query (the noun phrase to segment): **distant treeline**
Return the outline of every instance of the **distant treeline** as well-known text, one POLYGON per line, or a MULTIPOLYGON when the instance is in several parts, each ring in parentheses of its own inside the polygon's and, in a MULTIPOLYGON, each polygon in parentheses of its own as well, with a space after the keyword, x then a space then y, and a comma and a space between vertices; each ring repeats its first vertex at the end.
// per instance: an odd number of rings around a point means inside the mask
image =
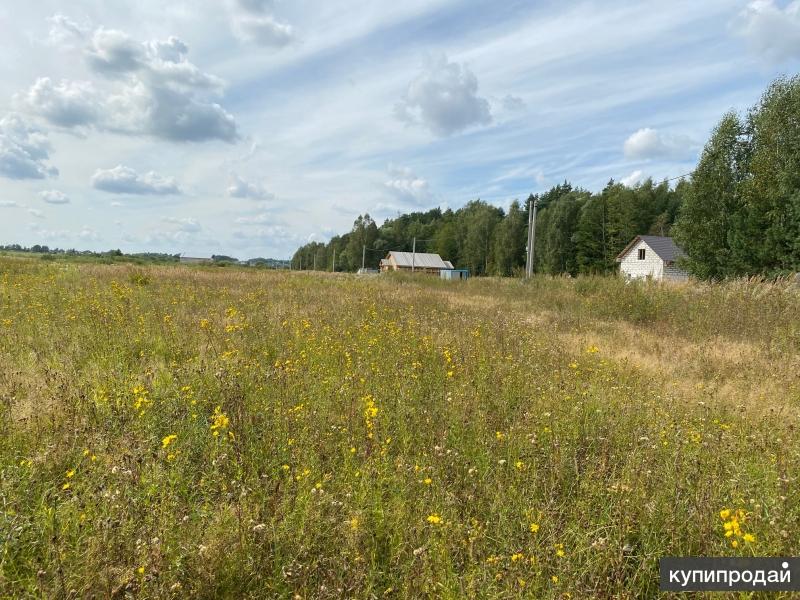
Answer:
MULTIPOLYGON (((758 274, 780 276, 800 269, 800 78, 775 80, 758 103, 743 117, 732 112, 725 115, 712 134, 691 177, 672 186, 648 180, 632 188, 611 180, 599 194, 577 188, 566 182, 527 199, 538 199, 534 267, 537 272, 551 274, 606 273, 616 269, 615 256, 638 234, 673 236, 689 255, 684 267, 701 279, 758 274)), ((333 238, 327 243, 311 242, 298 249, 292 259, 293 268, 331 270, 335 251, 337 271, 354 271, 362 265, 362 251, 366 247, 365 266, 375 268, 390 250, 411 251, 413 238, 417 237, 417 252, 434 252, 477 275, 509 275, 520 273, 525 263, 529 202, 513 201, 507 211, 476 199, 456 211, 436 209, 402 215, 388 220, 378 227, 369 215, 358 216, 350 232, 333 238)))
MULTIPOLYGON (((336 249, 336 271, 354 271, 361 266, 363 249, 366 244, 366 267, 375 268, 390 250, 411 251, 415 236, 417 252, 435 252, 458 267, 467 268, 475 275, 513 275, 525 267, 529 203, 513 202, 507 211, 476 199, 456 211, 436 209, 403 215, 388 220, 379 228, 368 215, 358 217, 351 232, 331 239, 327 244, 311 243, 299 249, 292 260, 295 268, 312 269, 316 260, 316 269, 331 270, 336 249)), ((613 269, 615 256, 638 232, 668 235, 675 218, 686 183, 671 189, 667 183, 656 185, 649 181, 634 189, 611 181, 599 195, 575 188, 565 182, 538 196, 535 259, 536 271, 546 273, 601 273, 613 269)))
POLYGON ((29 247, 22 246, 18 244, 11 244, 9 245, 0 245, 0 251, 8 252, 29 253, 56 256, 85 257, 104 259, 137 259, 141 261, 154 262, 179 262, 180 255, 176 254, 154 253, 150 252, 146 253, 125 254, 119 248, 101 252, 86 250, 51 248, 46 245, 41 245, 37 244, 29 247))
MULTIPOLYGON (((119 262, 131 262, 139 264, 152 263, 180 263, 181 254, 155 253, 151 252, 127 254, 118 249, 98 252, 96 251, 54 248, 38 244, 28 247, 16 244, 0 245, 0 252, 25 253, 37 254, 44 260, 54 260, 61 257, 108 263, 119 262)), ((257 257, 242 261, 234 257, 223 255, 211 255, 211 264, 218 266, 223 266, 239 265, 260 268, 277 269, 287 269, 291 268, 290 260, 257 257)))

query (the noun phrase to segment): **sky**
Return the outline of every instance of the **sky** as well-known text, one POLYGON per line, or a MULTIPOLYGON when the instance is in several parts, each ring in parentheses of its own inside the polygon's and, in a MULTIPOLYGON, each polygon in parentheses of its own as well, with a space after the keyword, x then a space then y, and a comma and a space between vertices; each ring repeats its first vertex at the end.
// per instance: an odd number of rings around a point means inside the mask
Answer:
POLYGON ((148 251, 195 256, 290 257, 298 246, 348 231, 359 214, 368 213, 379 223, 398 214, 439 207, 455 209, 477 198, 502 207, 564 181, 598 192, 611 178, 632 186, 648 177, 660 180, 690 173, 712 129, 727 110, 747 111, 776 76, 797 74, 800 63, 800 2, 711 0, 635 1, 331 0, 53 1, 0 0, 0 197, 0 243, 97 250, 148 251))

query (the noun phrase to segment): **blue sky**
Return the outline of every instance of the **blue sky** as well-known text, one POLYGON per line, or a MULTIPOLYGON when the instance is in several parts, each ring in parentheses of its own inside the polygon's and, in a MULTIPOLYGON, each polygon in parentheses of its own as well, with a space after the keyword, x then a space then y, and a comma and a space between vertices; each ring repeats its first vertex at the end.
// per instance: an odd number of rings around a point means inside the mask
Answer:
POLYGON ((358 214, 368 212, 379 221, 399 213, 439 206, 456 208, 477 197, 502 206, 564 180, 597 191, 611 178, 633 185, 647 176, 660 179, 690 172, 712 128, 726 110, 747 110, 775 76, 796 74, 800 57, 800 1, 555 2, 420 0, 244 0, 176 2, 6 2, 0 7, 0 191, 0 243, 210 255, 289 257, 298 245, 347 231, 358 214))

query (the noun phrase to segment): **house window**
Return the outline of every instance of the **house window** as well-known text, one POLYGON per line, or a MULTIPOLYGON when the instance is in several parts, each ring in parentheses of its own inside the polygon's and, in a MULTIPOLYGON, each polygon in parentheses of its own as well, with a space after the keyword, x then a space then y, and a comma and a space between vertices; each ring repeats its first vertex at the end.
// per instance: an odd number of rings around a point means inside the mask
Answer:
POLYGON ((638 251, 638 260, 645 260, 646 250, 647 249, 641 248, 638 251))

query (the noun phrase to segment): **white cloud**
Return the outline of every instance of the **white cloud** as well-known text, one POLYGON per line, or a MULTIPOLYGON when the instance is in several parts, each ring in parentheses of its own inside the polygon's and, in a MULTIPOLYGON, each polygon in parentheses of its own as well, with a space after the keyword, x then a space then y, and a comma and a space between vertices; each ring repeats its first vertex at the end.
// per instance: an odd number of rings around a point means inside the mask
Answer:
POLYGON ((244 41, 258 44, 265 47, 280 48, 287 45, 293 41, 295 34, 293 27, 286 23, 278 21, 272 13, 273 2, 266 0, 238 0, 231 12, 231 28, 238 38, 244 41))
POLYGON ((398 117, 408 122, 415 122, 421 124, 437 135, 448 136, 475 125, 485 125, 492 121, 488 100, 478 96, 478 82, 476 77, 467 66, 449 62, 444 54, 436 57, 428 58, 421 73, 410 83, 404 98, 396 105, 395 110, 398 117))
POLYGON ((425 179, 418 177, 410 168, 389 165, 389 179, 383 184, 393 195, 402 200, 417 205, 422 205, 431 200, 431 194, 428 183, 425 179))
POLYGON ((646 178, 642 170, 635 170, 630 174, 620 180, 620 183, 627 187, 631 188, 643 182, 646 178))
POLYGON ((15 201, 1 200, 0 201, 0 208, 20 207, 20 204, 15 201))
POLYGON ((48 36, 48 42, 52 45, 63 45, 71 41, 81 41, 87 34, 88 28, 77 23, 61 13, 57 13, 46 20, 50 25, 48 36))
POLYGON ((654 129, 644 128, 638 130, 626 139, 623 148, 625 157, 629 159, 683 158, 685 158, 693 144, 689 137, 662 133, 654 129))
POLYGON ((70 198, 62 192, 57 190, 43 190, 39 195, 42 200, 47 203, 52 204, 66 204, 70 202, 70 198))
POLYGON ((257 200, 271 200, 275 198, 274 194, 270 193, 262 184, 249 182, 236 175, 232 175, 227 191, 228 197, 243 198, 247 198, 257 200))
POLYGON ((144 47, 122 31, 99 27, 93 34, 86 52, 86 58, 89 65, 93 70, 105 74, 115 76, 136 71, 143 67, 146 59, 144 47))
POLYGON ((737 33, 745 39, 751 50, 768 60, 776 62, 782 62, 789 59, 800 57, 800 1, 796 0, 787 4, 783 9, 772 0, 754 0, 739 14, 739 18, 733 23, 737 33))
POLYGON ((246 16, 235 19, 234 24, 234 29, 240 38, 263 46, 279 48, 288 44, 294 39, 294 31, 291 25, 277 21, 270 15, 256 17, 246 16))
POLYGON ((22 100, 29 109, 42 117, 52 124, 64 127, 72 127, 93 124, 98 117, 99 105, 96 91, 90 82, 62 81, 58 84, 54 84, 48 77, 38 78, 22 100))
POLYGON ((187 59, 189 47, 177 37, 140 42, 122 31, 100 27, 93 32, 84 49, 84 56, 90 69, 106 81, 108 89, 98 90, 91 83, 63 81, 56 85, 47 78, 39 78, 26 95, 26 105, 36 114, 56 125, 67 127, 92 125, 100 130, 137 135, 147 135, 167 140, 196 142, 219 140, 231 143, 239 139, 238 127, 233 116, 214 100, 221 95, 225 83, 220 78, 204 72, 187 59))
POLYGON ((28 213, 37 218, 41 219, 45 218, 44 212, 38 209, 32 208, 28 208, 27 211, 28 213))
POLYGON ((12 114, 0 119, 0 175, 12 179, 41 179, 58 174, 58 170, 54 167, 48 165, 50 145, 45 134, 37 128, 29 124, 20 117, 12 114))
POLYGON ((169 195, 182 193, 175 179, 171 177, 164 177, 152 171, 141 175, 131 168, 119 165, 111 169, 103 170, 99 168, 91 178, 92 186, 96 189, 119 194, 154 195, 169 195))

